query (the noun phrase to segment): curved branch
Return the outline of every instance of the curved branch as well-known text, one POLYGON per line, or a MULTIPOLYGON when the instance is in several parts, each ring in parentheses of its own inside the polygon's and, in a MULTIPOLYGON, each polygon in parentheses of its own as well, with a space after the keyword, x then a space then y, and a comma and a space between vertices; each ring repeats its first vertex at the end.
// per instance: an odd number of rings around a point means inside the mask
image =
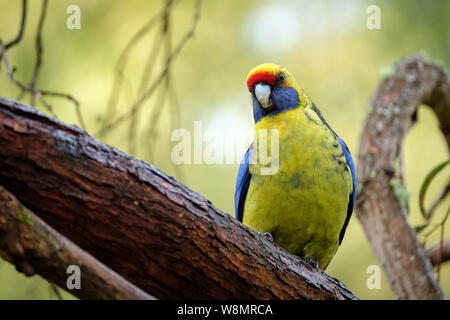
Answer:
POLYGON ((5 44, 5 48, 8 49, 15 45, 19 43, 22 38, 24 32, 25 26, 26 17, 27 7, 27 0, 22 0, 22 6, 21 21, 19 31, 15 39, 5 44))
POLYGON ((402 173, 395 173, 395 162, 399 157, 403 140, 407 132, 416 119, 418 106, 425 103, 433 110, 440 122, 440 128, 450 147, 450 83, 448 71, 418 55, 414 55, 397 63, 391 77, 381 82, 369 103, 370 111, 365 120, 359 144, 357 173, 362 187, 356 205, 356 213, 379 261, 385 271, 391 286, 397 297, 401 299, 442 299, 443 295, 434 276, 430 262, 414 231, 407 221, 407 207, 401 191, 406 189, 397 182, 403 180, 402 173))
POLYGON ((229 215, 218 210, 205 198, 187 188, 154 167, 100 142, 75 126, 67 125, 21 103, 0 98, 0 182, 25 205, 58 231, 137 286, 159 298, 210 299, 358 299, 344 285, 297 257, 290 254, 243 225, 229 215))
MULTIPOLYGON (((41 12, 36 33, 35 43, 36 53, 36 60, 34 66, 32 77, 29 87, 32 92, 35 88, 40 71, 42 63, 43 44, 42 43, 42 31, 45 18, 47 10, 47 6, 48 0, 43 0, 41 12)), ((31 95, 30 102, 31 106, 35 106, 35 95, 31 95)))

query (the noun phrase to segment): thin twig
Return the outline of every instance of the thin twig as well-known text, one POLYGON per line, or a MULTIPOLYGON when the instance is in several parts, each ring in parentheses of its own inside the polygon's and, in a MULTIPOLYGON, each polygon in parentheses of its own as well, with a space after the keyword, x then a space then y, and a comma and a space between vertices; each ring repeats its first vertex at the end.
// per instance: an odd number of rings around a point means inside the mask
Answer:
MULTIPOLYGON (((36 83, 39 75, 40 69, 42 62, 42 54, 43 50, 42 39, 42 31, 46 13, 47 9, 47 5, 48 1, 47 0, 43 0, 40 18, 39 19, 38 28, 36 34, 35 44, 36 50, 36 59, 33 72, 32 78, 29 87, 32 93, 36 85, 36 83)), ((35 95, 31 94, 30 103, 33 107, 35 103, 35 95)))
POLYGON ((440 229, 440 240, 439 245, 435 246, 428 250, 428 255, 431 261, 433 266, 437 266, 437 277, 438 283, 440 279, 441 263, 446 261, 446 254, 444 254, 444 250, 446 247, 444 243, 445 224, 450 214, 450 207, 442 220, 438 223, 432 226, 431 230, 428 231, 424 236, 423 246, 425 247, 428 239, 439 227, 440 229), (437 249, 439 249, 439 256, 437 259, 437 249))
POLYGON ((442 201, 448 195, 450 191, 450 184, 449 182, 444 188, 436 199, 427 211, 426 214, 427 217, 431 217, 431 216, 434 211, 442 201))
POLYGON ((6 55, 6 49, 4 45, 0 44, 1 46, 1 54, 5 67, 8 78, 17 86, 22 90, 34 94, 41 102, 48 111, 53 117, 56 117, 56 115, 53 111, 51 106, 42 98, 42 94, 38 90, 29 88, 14 77, 6 55))
MULTIPOLYGON (((160 46, 154 44, 159 42, 158 41, 154 41, 152 50, 149 53, 146 64, 141 80, 138 91, 136 92, 140 93, 144 91, 145 89, 151 74, 154 69, 150 67, 155 65, 155 61, 160 51, 160 46)), ((136 144, 137 142, 135 138, 138 130, 139 124, 138 120, 139 118, 139 111, 131 117, 128 132, 128 146, 130 154, 135 154, 136 144)))
POLYGON ((96 135, 100 137, 104 135, 109 131, 124 121, 128 119, 140 109, 145 101, 150 97, 159 86, 166 76, 169 70, 169 66, 172 62, 179 54, 185 45, 188 40, 193 37, 197 24, 200 17, 200 12, 202 0, 197 0, 197 3, 192 26, 191 28, 180 41, 168 58, 162 71, 154 81, 147 91, 143 93, 136 103, 133 105, 131 109, 115 120, 111 122, 101 129, 96 135))
POLYGON ((38 99, 53 117, 57 117, 52 108, 45 100, 43 97, 44 95, 49 96, 59 97, 67 99, 74 104, 81 127, 86 130, 85 124, 81 113, 80 106, 79 102, 72 96, 68 94, 64 93, 56 92, 48 90, 41 90, 33 88, 28 87, 19 81, 14 77, 6 54, 6 50, 5 46, 0 43, 1 51, 1 56, 2 56, 8 78, 18 87, 25 92, 29 92, 37 97, 38 99))
MULTIPOLYGON (((162 110, 163 107, 166 101, 167 97, 168 90, 167 89, 167 76, 164 80, 165 87, 160 90, 159 90, 155 103, 156 109, 162 110)), ((143 142, 147 144, 150 141, 155 141, 157 137, 157 130, 156 125, 150 124, 148 126, 147 131, 144 136, 149 138, 143 140, 143 142)), ((153 148, 145 148, 147 151, 147 156, 150 162, 154 161, 153 156, 153 148)), ((157 120, 159 112, 155 116, 152 112, 152 114, 150 117, 150 121, 153 122, 152 120, 157 120)))
POLYGON ((51 289, 54 294, 55 294, 59 301, 60 300, 64 300, 64 298, 63 298, 61 293, 58 287, 53 283, 49 282, 50 289, 51 289))
MULTIPOLYGON (((152 48, 149 53, 145 66, 143 70, 140 83, 138 89, 138 94, 140 94, 146 90, 151 75, 155 68, 156 64, 155 62, 161 50, 161 46, 157 45, 160 39, 164 38, 166 35, 165 21, 168 17, 170 13, 170 9, 173 2, 172 0, 167 0, 165 7, 163 11, 163 22, 161 26, 161 32, 157 33, 156 36, 157 37, 152 44, 152 48)), ((137 142, 135 137, 138 130, 139 124, 138 120, 139 118, 139 112, 137 112, 131 117, 128 132, 128 140, 129 152, 134 155, 135 151, 137 142)))
MULTIPOLYGON (((168 70, 167 78, 168 102, 171 107, 171 125, 172 131, 179 127, 180 123, 180 108, 177 93, 172 75, 173 67, 168 70)), ((169 22, 167 19, 167 32, 168 36, 166 40, 166 53, 168 56, 172 49, 171 36, 171 31, 169 22)), ((175 171, 175 175, 178 179, 182 179, 183 174, 182 167, 172 162, 175 171)))
POLYGON ((441 266, 444 255, 444 251, 443 253, 444 247, 444 233, 445 223, 450 213, 450 207, 441 223, 440 245, 440 261, 437 267, 437 277, 438 283, 440 280, 441 270, 441 266))
POLYGON ((65 93, 58 92, 46 90, 35 90, 38 92, 43 95, 52 96, 57 97, 64 98, 72 102, 75 108, 80 125, 83 130, 86 130, 86 126, 82 115, 79 101, 72 96, 72 95, 65 93))
MULTIPOLYGON (((167 75, 164 80, 164 87, 160 89, 162 90, 159 98, 155 104, 155 107, 150 115, 148 129, 146 135, 146 142, 151 141, 156 141, 157 128, 157 124, 161 113, 165 104, 168 94, 170 90, 170 70, 172 66, 168 65, 167 75)), ((165 41, 164 44, 165 58, 166 62, 172 50, 171 45, 170 22, 170 12, 164 17, 162 24, 162 37, 165 41)), ((146 148, 148 151, 149 161, 153 162, 153 152, 152 148, 146 148)))
POLYGON ((438 224, 432 225, 428 225, 431 226, 431 229, 426 232, 423 237, 424 239, 422 243, 424 247, 425 247, 429 237, 439 228, 441 224, 440 223, 438 224))
POLYGON ((22 12, 20 26, 19 31, 15 39, 14 39, 5 45, 5 48, 8 49, 17 44, 21 41, 22 37, 24 32, 25 26, 27 7, 27 0, 22 0, 22 12))
MULTIPOLYGON (((152 17, 148 20, 146 24, 139 29, 128 42, 124 49, 119 57, 118 61, 115 68, 115 79, 112 87, 110 93, 107 105, 107 110, 103 118, 103 122, 102 127, 103 128, 107 125, 107 121, 114 118, 121 91, 122 85, 124 78, 124 70, 127 64, 129 55, 130 55, 134 47, 138 44, 140 39, 144 36, 152 29, 156 22, 160 20, 164 15, 166 7, 163 10, 152 17)), ((174 3, 174 0, 170 1, 174 3)))
MULTIPOLYGON (((180 106, 177 94, 174 83, 174 81, 171 81, 171 85, 169 95, 169 102, 172 107, 171 117, 172 131, 179 127, 180 125, 180 121, 181 117, 180 112, 180 106)), ((176 164, 172 162, 171 163, 173 164, 175 171, 175 176, 178 180, 183 181, 183 173, 182 166, 176 164)))
MULTIPOLYGON (((27 6, 27 2, 28 1, 24 0, 22 2, 22 9, 21 20, 18 34, 15 39, 14 39, 5 45, 5 50, 7 50, 13 46, 19 43, 21 40, 24 32, 25 26, 27 6)), ((2 55, 0 55, 0 68, 1 70, 1 65, 2 55)), ((0 42, 1 44, 1 39, 0 42)))

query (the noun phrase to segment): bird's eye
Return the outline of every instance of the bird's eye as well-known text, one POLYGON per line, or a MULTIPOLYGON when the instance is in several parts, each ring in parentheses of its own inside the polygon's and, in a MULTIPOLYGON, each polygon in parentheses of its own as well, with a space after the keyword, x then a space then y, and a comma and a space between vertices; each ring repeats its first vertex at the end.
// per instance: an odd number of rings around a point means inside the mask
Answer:
POLYGON ((277 80, 280 84, 281 83, 285 80, 285 75, 282 73, 281 72, 278 76, 277 80))

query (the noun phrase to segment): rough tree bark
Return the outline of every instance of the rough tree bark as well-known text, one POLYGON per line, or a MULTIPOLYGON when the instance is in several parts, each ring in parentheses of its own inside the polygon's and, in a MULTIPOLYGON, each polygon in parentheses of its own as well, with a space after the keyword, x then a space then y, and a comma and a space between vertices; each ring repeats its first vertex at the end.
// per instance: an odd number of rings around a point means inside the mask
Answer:
POLYGON ((56 230, 143 290, 159 298, 210 299, 357 299, 351 292, 339 282, 275 245, 241 224, 229 215, 214 208, 210 202, 152 166, 136 159, 116 149, 101 143, 77 127, 65 124, 19 102, 0 98, 0 183, 26 206, 56 230))
POLYGON ((117 299, 151 300, 155 299, 120 276, 51 228, 21 204, 6 190, 0 185, 0 256, 16 266, 18 270, 29 276, 36 273, 65 289, 68 276, 67 271, 67 266, 76 265, 80 268, 82 288, 69 291, 80 299, 117 299))
POLYGON ((440 128, 450 148, 450 83, 448 71, 416 54, 398 62, 391 76, 380 83, 369 103, 369 112, 365 120, 359 144, 357 173, 362 189, 359 193, 356 205, 356 212, 378 260, 384 268, 391 287, 398 299, 442 299, 443 295, 433 274, 432 267, 414 230, 410 226, 407 218, 408 208, 400 204, 390 184, 393 178, 398 177, 402 178, 402 172, 396 173, 395 166, 400 154, 403 140, 408 130, 415 121, 418 107, 422 104, 426 104, 433 110, 440 122, 440 128))

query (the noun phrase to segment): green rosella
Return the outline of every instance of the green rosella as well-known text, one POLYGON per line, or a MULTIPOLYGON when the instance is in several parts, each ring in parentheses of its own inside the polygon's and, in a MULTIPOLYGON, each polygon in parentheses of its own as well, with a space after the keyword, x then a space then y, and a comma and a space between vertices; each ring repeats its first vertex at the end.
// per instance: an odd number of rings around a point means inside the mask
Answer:
POLYGON ((298 256, 316 261, 321 268, 325 269, 335 254, 342 240, 354 207, 356 195, 356 180, 354 163, 346 145, 329 126, 318 109, 296 83, 295 79, 286 69, 274 64, 262 64, 251 70, 247 78, 247 85, 253 99, 253 112, 255 123, 255 141, 245 155, 239 169, 235 192, 235 208, 236 218, 251 228, 261 233, 269 233, 275 243, 298 256), (251 158, 256 156, 255 147, 266 141, 260 141, 262 136, 258 134, 261 130, 267 130, 269 135, 274 128, 278 133, 278 168, 275 174, 263 174, 261 169, 266 166, 251 158))

